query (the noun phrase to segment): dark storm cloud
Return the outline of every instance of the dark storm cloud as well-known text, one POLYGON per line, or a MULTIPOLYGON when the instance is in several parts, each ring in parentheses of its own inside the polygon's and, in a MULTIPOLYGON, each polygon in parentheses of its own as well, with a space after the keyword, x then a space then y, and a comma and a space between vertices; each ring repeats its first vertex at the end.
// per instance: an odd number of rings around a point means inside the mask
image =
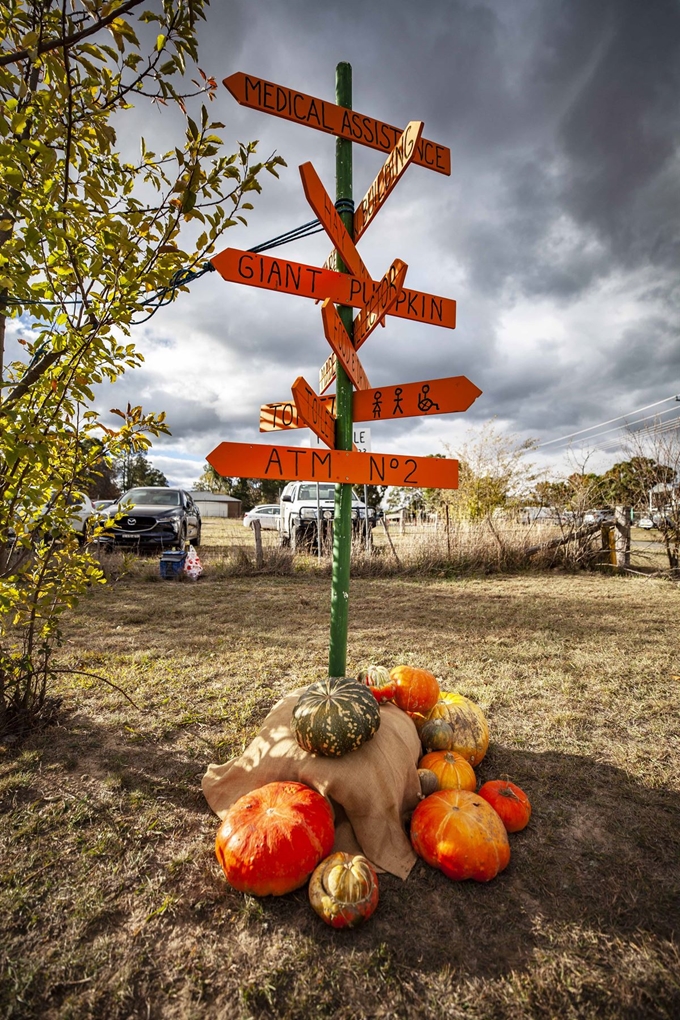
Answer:
MULTIPOLYGON (((201 66, 220 80, 238 69, 333 101, 334 65, 341 59, 353 63, 354 108, 396 125, 424 118, 426 136, 452 148, 451 178, 411 167, 359 246, 375 278, 398 256, 409 263, 407 285, 458 299, 456 331, 424 327, 392 318, 362 349, 362 360, 373 385, 465 374, 485 391, 466 415, 441 419, 441 436, 496 415, 512 429, 547 439, 663 397, 680 383, 677 306, 680 104, 680 4, 668 0, 516 0, 511 4, 465 0, 321 3, 303 0, 255 5, 245 0, 212 3, 201 39, 201 66)), ((296 375, 303 374, 313 386, 328 351, 314 302, 226 283, 211 273, 153 321, 140 346, 167 343, 186 354, 188 395, 180 396, 156 356, 141 384, 124 381, 125 393, 146 389, 145 406, 167 407, 175 439, 196 453, 224 438, 258 442, 258 404, 285 398, 296 375)), ((276 148, 289 162, 278 183, 266 175, 247 228, 229 229, 218 247, 248 248, 314 218, 302 192, 297 165, 310 159, 333 195, 335 146, 328 136, 240 106, 221 88, 210 113, 226 125, 222 133, 229 152, 235 139, 259 138, 261 158, 276 148)), ((380 426, 372 440, 407 447, 409 436, 434 436, 432 419, 380 426)), ((354 145, 354 195, 361 198, 384 160, 383 154, 354 145)), ((285 258, 320 266, 331 245, 322 235, 275 250, 285 258)))

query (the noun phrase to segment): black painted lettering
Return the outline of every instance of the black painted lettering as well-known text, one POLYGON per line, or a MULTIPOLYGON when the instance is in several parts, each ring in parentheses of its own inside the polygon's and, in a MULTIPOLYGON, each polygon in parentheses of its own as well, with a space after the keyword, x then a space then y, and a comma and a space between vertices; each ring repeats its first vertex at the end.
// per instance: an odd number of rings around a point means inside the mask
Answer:
POLYGON ((316 451, 312 451, 311 476, 312 479, 323 478, 327 480, 331 479, 331 453, 329 451, 322 455, 322 454, 316 451), (327 468, 325 474, 323 472, 323 467, 327 468))
POLYGON ((310 123, 313 119, 316 121, 317 125, 321 126, 321 121, 317 110, 316 103, 314 99, 312 99, 310 105, 307 117, 307 123, 310 123))
POLYGON ((327 104, 324 102, 321 103, 321 108, 322 122, 323 126, 327 131, 332 132, 333 128, 332 122, 331 124, 326 123, 326 108, 327 104))
POLYGON ((319 269, 315 269, 310 267, 307 267, 312 275, 310 290, 313 295, 315 292, 316 277, 322 274, 323 270, 319 269))
POLYGON ((399 462, 398 458, 394 457, 393 456, 390 460, 389 465, 390 469, 395 470, 399 467, 399 462))
POLYGON ((342 135, 352 134, 350 112, 345 109, 343 113, 341 125, 341 131, 342 135))
POLYGON ((375 132, 374 130, 375 120, 369 117, 363 117, 363 138, 366 144, 373 144, 375 137, 375 132))
POLYGON ((383 148, 388 150, 392 147, 390 144, 389 134, 387 125, 381 122, 380 127, 380 135, 379 142, 383 148))
POLYGON ((446 170, 446 164, 444 159, 444 155, 445 151, 444 147, 437 145, 436 148, 436 165, 438 169, 442 170, 446 170))
POLYGON ((404 480, 404 484, 410 480, 415 473, 417 466, 417 462, 412 458, 407 458, 405 461, 405 466, 413 465, 411 471, 405 476, 404 480))
POLYGON ((421 145, 422 150, 424 162, 429 166, 434 165, 434 157, 432 153, 433 143, 428 141, 421 145))
POLYGON ((282 285, 281 273, 279 265, 276 260, 272 260, 267 281, 268 286, 272 283, 272 279, 276 276, 276 281, 275 285, 279 289, 282 285))
POLYGON ((443 299, 431 296, 430 301, 430 313, 429 318, 434 323, 435 315, 439 322, 443 322, 443 299))
POLYGON ((250 93, 255 93, 256 101, 257 105, 261 105, 261 101, 260 97, 261 93, 261 85, 262 83, 260 79, 252 79, 245 75, 245 102, 248 103, 250 97, 250 93))
POLYGON ((293 409, 293 403, 286 403, 282 405, 281 418, 283 425, 290 426, 293 422, 294 418, 293 409))
POLYGON ((277 113, 281 113, 285 111, 288 104, 289 95, 285 89, 277 85, 276 90, 276 99, 275 104, 277 113))
POLYGON ((395 311, 400 308, 400 307, 408 298, 408 291, 402 289, 400 292, 396 302, 395 311))
POLYGON ((408 291, 408 312, 413 313, 416 318, 419 315, 415 306, 415 302, 418 296, 418 292, 412 291, 408 291))
POLYGON ((286 452, 294 454, 295 458, 295 474, 297 475, 299 472, 299 457, 305 454, 310 451, 298 448, 288 448, 286 452))
POLYGON ((356 296, 361 292, 362 288, 362 281, 355 277, 350 277, 350 292, 349 299, 351 303, 356 296))
POLYGON ((268 476, 270 471, 270 467, 275 464, 277 466, 279 477, 283 477, 283 472, 277 447, 272 447, 267 464, 265 468, 265 475, 268 476))
POLYGON ((295 264, 293 263, 286 262, 286 281, 285 285, 287 289, 291 284, 298 292, 300 287, 301 265, 297 265, 297 278, 295 275, 295 264))
POLYGON ((306 114, 303 106, 302 110, 298 110, 298 101, 302 101, 304 104, 304 96, 299 93, 295 93, 292 99, 293 113, 296 119, 302 121, 306 121, 306 114))
POLYGON ((363 138, 362 123, 362 118, 356 113, 352 113, 352 134, 354 138, 359 140, 363 138))
POLYGON ((369 468, 369 472, 371 483, 373 483, 374 475, 374 470, 380 481, 384 481, 385 473, 385 460, 384 455, 381 459, 381 467, 379 467, 376 458, 372 455, 370 455, 369 468))
POLYGON ((253 256, 249 254, 244 254, 239 257, 238 270, 239 275, 245 279, 252 279, 253 275, 252 262, 253 256))
POLYGON ((268 109, 275 109, 275 106, 272 100, 272 86, 269 82, 265 82, 263 92, 263 106, 268 109))

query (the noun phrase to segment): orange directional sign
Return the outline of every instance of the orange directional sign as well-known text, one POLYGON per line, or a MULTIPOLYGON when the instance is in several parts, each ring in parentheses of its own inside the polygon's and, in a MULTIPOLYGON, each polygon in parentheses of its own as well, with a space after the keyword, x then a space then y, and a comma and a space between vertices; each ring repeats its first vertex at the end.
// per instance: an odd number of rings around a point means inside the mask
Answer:
POLYGON ((361 422, 386 420, 404 417, 422 416, 466 411, 482 392, 479 388, 464 376, 457 376, 385 387, 353 393, 353 420, 361 422))
POLYGON ((367 193, 355 211, 353 223, 354 233, 354 241, 357 242, 394 188, 402 175, 415 156, 424 125, 422 121, 411 121, 403 132, 367 193))
POLYGON ((350 273, 365 280, 370 280, 370 275, 361 258, 331 199, 311 163, 307 162, 299 167, 304 191, 309 203, 335 247, 339 252, 350 273))
MULTIPOLYGON (((370 389, 370 384, 346 329, 334 304, 328 299, 322 304, 322 317, 325 335, 327 340, 354 386, 359 390, 370 389)), ((322 392, 329 386, 332 379, 322 386, 320 377, 320 388, 322 392)), ((335 378, 335 366, 332 377, 335 378)))
MULTIPOLYGON (((481 394, 481 390, 463 375, 353 392, 352 417, 354 422, 368 422, 466 411, 481 394)), ((290 400, 263 405, 260 410, 260 432, 289 430, 304 427, 303 423, 298 420, 294 404, 290 400)), ((321 398, 331 415, 335 416, 335 396, 332 394, 321 398)))
POLYGON ((354 321, 353 338, 354 347, 358 350, 380 322, 384 325, 385 315, 391 312, 396 305, 402 290, 408 266, 399 259, 396 259, 381 280, 368 302, 361 310, 354 321))
MULTIPOLYGON (((403 130, 375 119, 286 87, 237 71, 222 81, 239 104, 317 129, 385 152, 393 151, 403 130)), ((416 147, 414 162, 436 172, 447 175, 451 174, 451 160, 450 149, 434 142, 421 138, 416 147)))
POLYGON ((223 442, 207 456, 207 460, 220 475, 227 477, 242 477, 284 480, 306 480, 356 484, 376 484, 454 489, 458 487, 458 461, 449 459, 334 450, 223 442))
MULTIPOLYGON (((355 276, 228 247, 209 260, 225 280, 262 288, 281 291, 313 299, 329 298, 336 303, 361 308, 367 305, 379 284, 374 281, 364 281, 355 276)), ((402 288, 395 305, 386 313, 406 319, 453 329, 456 323, 456 304, 454 300, 436 296, 423 292, 402 288)))
MULTIPOLYGON (((262 405, 260 409, 260 432, 282 431, 306 427, 305 423, 299 419, 296 406, 292 400, 262 405)), ((335 416, 335 394, 319 398, 331 415, 335 416)))
POLYGON ((296 407, 298 419, 314 432, 322 442, 332 449, 335 448, 335 419, 328 410, 325 404, 301 375, 295 381, 291 389, 296 407))

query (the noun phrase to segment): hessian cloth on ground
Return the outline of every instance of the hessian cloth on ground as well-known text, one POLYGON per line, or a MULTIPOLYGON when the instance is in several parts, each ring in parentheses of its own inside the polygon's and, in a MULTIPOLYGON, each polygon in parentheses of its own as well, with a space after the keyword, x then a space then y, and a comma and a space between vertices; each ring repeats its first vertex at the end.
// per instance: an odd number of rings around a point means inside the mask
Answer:
POLYGON ((394 705, 381 705, 381 725, 373 738, 356 750, 336 759, 315 755, 300 749, 290 727, 291 713, 303 688, 286 695, 273 707, 257 735, 240 756, 223 765, 210 764, 202 782, 203 791, 210 808, 222 819, 236 799, 273 781, 296 781, 306 784, 330 799, 335 813, 336 837, 334 849, 356 854, 363 853, 376 868, 405 879, 417 860, 403 825, 418 803, 420 788, 417 766, 421 751, 420 739, 412 719, 394 705))

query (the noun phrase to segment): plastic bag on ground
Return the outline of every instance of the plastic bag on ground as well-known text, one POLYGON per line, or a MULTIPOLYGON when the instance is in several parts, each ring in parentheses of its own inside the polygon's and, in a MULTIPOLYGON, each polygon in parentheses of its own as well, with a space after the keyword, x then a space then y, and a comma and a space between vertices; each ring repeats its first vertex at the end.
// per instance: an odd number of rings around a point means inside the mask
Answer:
POLYGON ((192 580, 197 580, 203 572, 203 567, 197 552, 193 545, 189 545, 187 555, 184 564, 184 570, 187 576, 192 580))

